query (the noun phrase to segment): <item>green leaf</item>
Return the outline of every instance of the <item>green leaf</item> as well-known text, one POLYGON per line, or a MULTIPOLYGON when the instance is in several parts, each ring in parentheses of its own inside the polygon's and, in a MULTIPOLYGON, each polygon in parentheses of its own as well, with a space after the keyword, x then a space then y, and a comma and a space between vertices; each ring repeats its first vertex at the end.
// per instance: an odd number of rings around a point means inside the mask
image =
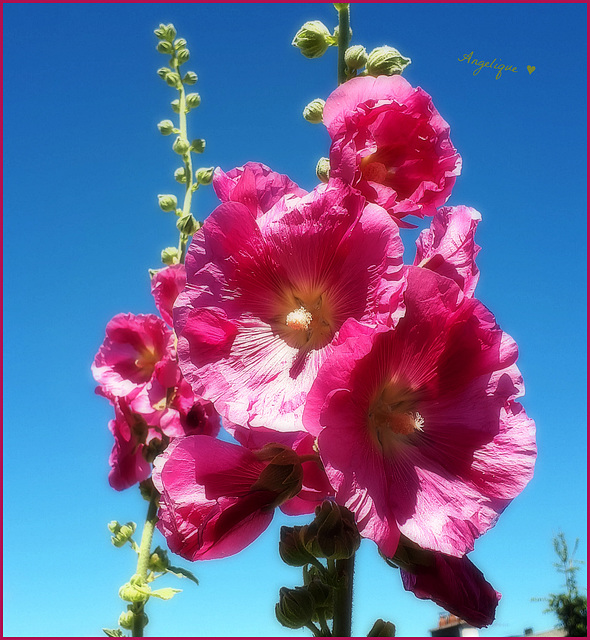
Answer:
POLYGON ((185 569, 173 566, 169 566, 167 572, 172 573, 180 578, 184 577, 192 580, 195 584, 199 585, 198 579, 189 571, 185 569))
POLYGON ((172 598, 175 594, 183 591, 179 589, 167 588, 163 588, 155 591, 151 591, 150 595, 164 600, 168 600, 172 598))
POLYGON ((124 637, 124 636, 123 632, 119 629, 109 629, 103 628, 102 630, 107 636, 112 637, 124 637))

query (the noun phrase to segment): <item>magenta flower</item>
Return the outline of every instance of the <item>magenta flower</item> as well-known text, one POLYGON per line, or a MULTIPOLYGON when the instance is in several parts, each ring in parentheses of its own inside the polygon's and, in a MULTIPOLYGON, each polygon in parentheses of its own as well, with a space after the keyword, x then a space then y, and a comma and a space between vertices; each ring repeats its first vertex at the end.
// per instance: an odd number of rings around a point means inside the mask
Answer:
POLYGON ((226 173, 219 168, 214 171, 213 186, 219 199, 223 202, 238 202, 244 204, 255 217, 267 212, 283 197, 301 197, 308 193, 286 176, 272 171, 269 167, 259 163, 249 162, 242 167, 236 168, 226 173))
POLYGON ((174 386, 170 382, 176 370, 173 333, 160 318, 154 315, 117 314, 106 326, 106 337, 97 354, 91 368, 94 378, 104 389, 107 394, 122 397, 137 391, 157 376, 167 386, 174 386))
POLYGON ((431 600, 446 610, 478 628, 490 625, 494 620, 496 608, 501 596, 487 581, 479 569, 465 556, 460 558, 421 549, 402 537, 398 550, 392 560, 401 570, 402 583, 405 589, 414 593, 418 598, 431 600))
POLYGON ((474 262, 480 248, 475 242, 474 238, 477 225, 481 218, 481 214, 471 207, 461 206, 455 207, 443 207, 437 211, 431 222, 430 228, 422 231, 416 241, 417 249, 414 265, 427 268, 434 271, 455 281, 467 296, 472 297, 479 278, 479 270, 474 262))
MULTIPOLYGON (((257 451, 251 451, 243 447, 205 436, 196 436, 176 439, 154 462, 153 482, 161 495, 158 527, 165 537, 172 551, 190 560, 220 558, 235 554, 247 546, 265 530, 272 520, 275 508, 289 502, 302 490, 304 472, 300 456, 285 445, 270 444, 257 451)), ((310 503, 308 512, 314 511, 315 503, 310 503)))
MULTIPOLYGON (((409 267, 405 296, 406 313, 394 329, 380 329, 368 335, 364 330, 336 348, 321 370, 308 396, 303 421, 312 434, 318 434, 319 451, 329 479, 336 492, 336 500, 354 512, 362 535, 375 541, 385 555, 392 557, 397 548, 400 532, 423 548, 461 557, 472 548, 475 539, 493 526, 501 512, 532 478, 535 457, 534 424, 515 400, 524 393, 521 375, 515 365, 518 350, 513 340, 499 329, 491 313, 478 301, 464 296, 455 282, 426 269, 409 267)), ((354 330, 355 321, 349 321, 349 334, 354 335, 354 330)))
POLYGON ((289 431, 302 430, 301 417, 306 395, 320 366, 332 348, 343 323, 350 317, 366 323, 391 322, 401 313, 399 305, 403 286, 402 246, 397 226, 384 210, 374 205, 366 206, 364 198, 337 180, 321 186, 303 198, 279 201, 268 213, 255 218, 245 204, 230 202, 219 205, 193 239, 187 255, 187 286, 175 304, 175 328, 177 333, 180 369, 196 394, 212 400, 222 417, 235 424, 289 431))
POLYGON ((156 306, 162 317, 169 326, 173 326, 172 313, 172 309, 175 301, 178 295, 184 288, 186 281, 186 272, 183 264, 175 264, 160 270, 154 275, 151 281, 151 292, 154 298, 156 306))
POLYGON ((330 154, 331 175, 357 187, 369 202, 374 202, 385 208, 393 216, 400 219, 409 214, 418 216, 433 215, 438 207, 446 202, 461 168, 461 159, 449 139, 449 127, 436 110, 429 95, 419 88, 413 88, 401 75, 353 78, 336 89, 327 100, 323 112, 323 120, 332 139, 330 154))

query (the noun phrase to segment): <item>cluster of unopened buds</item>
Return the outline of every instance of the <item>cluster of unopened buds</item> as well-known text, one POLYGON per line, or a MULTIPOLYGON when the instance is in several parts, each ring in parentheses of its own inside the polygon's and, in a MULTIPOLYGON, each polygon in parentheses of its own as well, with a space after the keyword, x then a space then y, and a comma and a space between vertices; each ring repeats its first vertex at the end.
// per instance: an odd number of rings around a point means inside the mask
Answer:
MULTIPOLYGON (((359 45, 348 52, 348 69, 368 71, 341 84, 327 99, 308 108, 308 120, 324 123, 332 141, 319 184, 309 192, 262 164, 253 162, 227 172, 216 168, 211 181, 221 203, 195 232, 184 263, 174 264, 152 275, 152 293, 161 316, 116 315, 92 367, 100 390, 115 406, 110 484, 120 490, 151 477, 159 500, 158 525, 172 551, 191 561, 224 557, 241 551, 267 528, 277 507, 287 515, 316 514, 310 526, 282 528, 280 554, 287 564, 304 567, 304 586, 281 590, 276 617, 289 628, 308 627, 317 635, 351 635, 337 626, 326 628, 341 591, 347 589, 346 570, 362 537, 373 541, 386 561, 400 568, 403 586, 479 627, 491 624, 500 596, 467 557, 476 539, 494 525, 499 515, 531 479, 536 455, 534 425, 517 400, 524 392, 514 340, 500 329, 490 311, 474 296, 479 274, 474 234, 481 215, 468 206, 444 206, 461 169, 461 159, 450 139, 449 128, 427 93, 399 75, 409 60, 387 47, 368 55, 359 45), (414 262, 404 263, 403 229, 409 216, 431 217, 431 225, 419 234, 414 262), (235 442, 219 438, 220 420, 235 442)), ((310 58, 321 54, 338 39, 315 23, 307 23, 293 42, 310 58)), ((393 635, 393 624, 379 620, 368 635, 393 635)), ((171 201, 159 201, 164 210, 177 208, 171 201)))

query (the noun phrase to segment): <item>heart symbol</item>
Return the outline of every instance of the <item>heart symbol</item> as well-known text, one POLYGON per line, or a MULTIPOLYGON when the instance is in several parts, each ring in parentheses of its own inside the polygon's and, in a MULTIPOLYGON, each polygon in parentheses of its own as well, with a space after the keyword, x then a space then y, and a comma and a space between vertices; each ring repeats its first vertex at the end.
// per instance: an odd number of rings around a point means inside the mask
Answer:
POLYGON ((529 73, 530 74, 531 74, 535 71, 536 67, 534 66, 527 65, 527 69, 529 73))

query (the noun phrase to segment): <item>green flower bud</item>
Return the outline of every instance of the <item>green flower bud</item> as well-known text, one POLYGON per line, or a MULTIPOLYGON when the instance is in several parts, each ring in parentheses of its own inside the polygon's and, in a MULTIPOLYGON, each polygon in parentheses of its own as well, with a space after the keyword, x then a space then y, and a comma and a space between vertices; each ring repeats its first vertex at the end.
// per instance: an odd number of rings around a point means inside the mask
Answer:
POLYGON ((158 69, 157 73, 164 81, 170 73, 173 73, 172 69, 171 69, 167 67, 163 67, 159 69, 158 69))
POLYGON ((172 54, 174 50, 172 45, 170 42, 166 41, 160 41, 157 46, 157 51, 163 54, 172 54))
POLYGON ((167 247, 166 249, 162 250, 161 255, 161 259, 163 264, 167 265, 178 264, 179 262, 179 255, 177 247, 167 247))
POLYGON ((182 49, 177 52, 176 57, 179 65, 181 65, 187 62, 190 58, 190 53, 188 49, 182 49))
POLYGON ((174 152, 180 155, 186 154, 189 150, 190 146, 189 141, 179 135, 174 142, 172 148, 174 152))
POLYGON ((365 66, 367 61, 368 57, 365 47, 361 45, 356 45, 346 49, 345 54, 345 62, 348 68, 354 70, 358 70, 365 66))
POLYGON ((316 167, 316 174, 319 180, 324 183, 328 183, 330 172, 330 163, 329 158, 323 157, 318 160, 316 167))
POLYGON ((374 624, 371 630, 367 635, 367 637, 395 637, 396 628, 394 624, 390 622, 387 622, 379 618, 374 624))
POLYGON ((175 128, 173 122, 170 120, 164 120, 160 122, 159 122, 157 126, 161 134, 166 136, 172 134, 175 128))
POLYGON ((179 74, 174 72, 171 72, 166 75, 165 80, 168 85, 174 88, 179 88, 180 84, 180 78, 179 74))
POLYGON ((176 31, 174 25, 170 23, 169 25, 160 24, 158 29, 154 31, 155 35, 160 39, 172 42, 176 36, 176 31))
POLYGON ((119 597, 123 600, 134 603, 147 601, 150 595, 151 589, 147 584, 143 583, 143 584, 133 580, 133 577, 129 582, 122 586, 119 591, 119 597))
POLYGON ((111 543, 116 547, 121 547, 126 544, 134 533, 137 525, 133 522, 129 522, 124 525, 121 525, 117 522, 111 522, 109 525, 109 529, 113 535, 111 538, 111 543), (112 527, 113 523, 116 526, 112 527))
POLYGON ((177 50, 182 49, 186 47, 187 43, 186 39, 182 38, 178 38, 180 39, 175 40, 173 44, 174 44, 174 48, 177 50))
POLYGON ((301 53, 308 58, 316 58, 321 57, 332 43, 333 38, 325 25, 320 21, 309 21, 304 24, 296 34, 291 44, 300 49, 301 53))
POLYGON ((311 621, 314 611, 314 602, 313 598, 305 588, 299 587, 293 589, 289 589, 284 587, 279 590, 279 601, 275 608, 275 613, 278 620, 282 625, 289 628, 296 629, 304 626, 311 621))
POLYGON ((107 526, 110 532, 113 533, 114 533, 119 530, 121 525, 117 522, 119 521, 111 521, 107 526))
POLYGON ((206 186, 212 183, 213 176, 215 167, 203 168, 203 167, 198 169, 195 173, 196 179, 198 184, 206 186))
POLYGON ((171 101, 171 106, 173 111, 178 114, 180 113, 180 103, 179 99, 174 99, 176 100, 171 101))
POLYGON ((195 152, 196 153, 203 153, 205 149, 206 145, 206 141, 203 139, 194 139, 191 144, 191 150, 195 152))
POLYGON ((302 529, 301 526, 288 527, 283 526, 280 531, 279 554, 284 563, 290 566, 303 566, 312 562, 314 558, 305 548, 300 534, 302 529))
POLYGON ((177 206, 177 199, 174 195, 168 194, 164 195, 160 194, 158 196, 159 207, 165 212, 175 211, 177 206))
POLYGON ((158 546, 151 555, 149 559, 148 567, 150 571, 157 572, 163 572, 167 570, 170 565, 168 557, 167 551, 162 549, 158 546))
POLYGON ((352 513, 346 508, 334 502, 325 500, 315 511, 316 516, 313 522, 305 527, 302 536, 305 547, 309 552, 317 558, 342 559, 351 557, 360 545, 360 536, 352 513))
POLYGON ((366 64, 367 73, 372 76, 386 75, 388 76, 401 74, 404 68, 410 64, 411 60, 402 56, 397 49, 387 46, 382 46, 372 50, 368 57, 366 64))
POLYGON ((321 123, 322 121, 323 111, 325 103, 323 99, 318 98, 313 100, 304 108, 303 112, 303 116, 308 122, 313 123, 321 123))
POLYGON ((180 183, 183 184, 187 182, 187 178, 186 169, 183 167, 179 167, 179 168, 175 170, 174 175, 175 180, 180 183))
POLYGON ((177 221, 176 225, 178 230, 182 233, 189 236, 194 234, 200 227, 199 222, 195 219, 193 215, 189 213, 180 217, 177 221))
POLYGON ((197 83, 198 77, 196 73, 191 71, 189 71, 184 75, 183 80, 182 80, 185 85, 193 85, 197 83))
POLYGON ((201 102, 201 98, 199 94, 197 93, 189 93, 186 97, 186 105, 190 110, 199 106, 201 102))
POLYGON ((307 585, 307 589, 314 601, 314 614, 312 619, 316 621, 318 620, 318 614, 321 613, 325 619, 329 619, 333 617, 333 592, 332 587, 326 584, 322 581, 318 579, 314 579, 307 585))
POLYGON ((135 617, 134 611, 128 610, 119 615, 118 625, 123 628, 129 630, 133 629, 133 624, 135 617))

